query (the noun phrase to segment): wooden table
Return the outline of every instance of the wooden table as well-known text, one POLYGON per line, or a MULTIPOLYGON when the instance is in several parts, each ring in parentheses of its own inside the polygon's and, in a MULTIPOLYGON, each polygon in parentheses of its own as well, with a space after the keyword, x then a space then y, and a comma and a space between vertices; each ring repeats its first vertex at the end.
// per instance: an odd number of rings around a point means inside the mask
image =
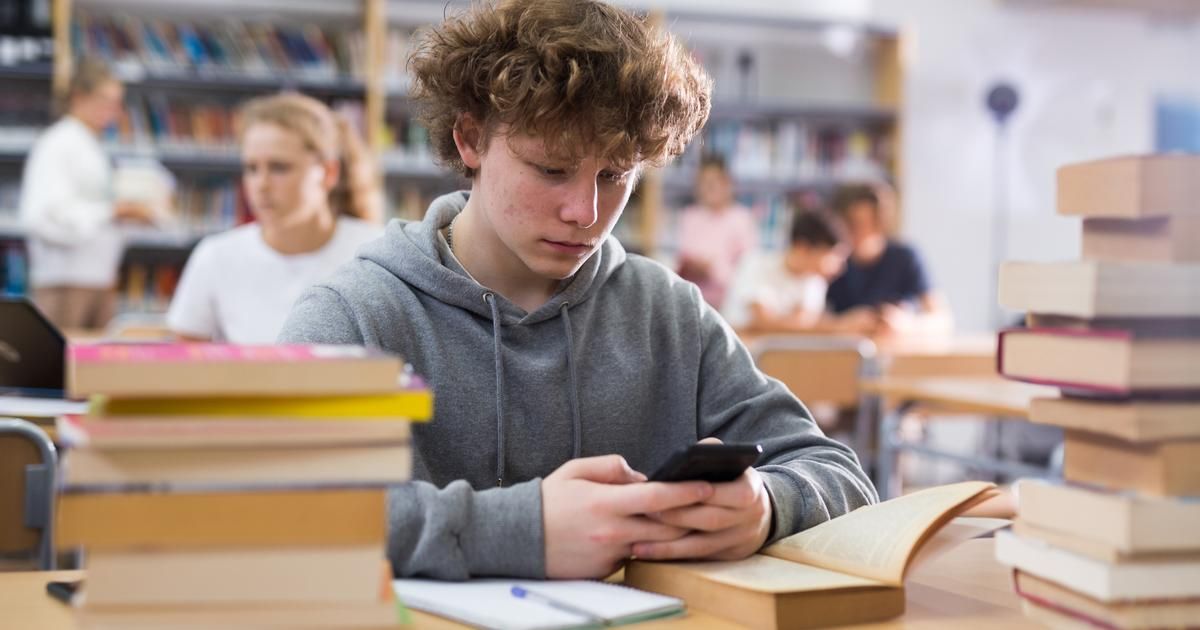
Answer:
MULTIPOLYGON (((981 334, 892 338, 886 337, 870 339, 875 346, 880 375, 909 376, 988 375, 996 372, 996 335, 992 333, 981 334)), ((755 341, 768 337, 779 338, 793 337, 811 339, 817 337, 842 337, 846 336, 811 333, 763 333, 742 330, 737 332, 739 339, 748 346, 755 341)))
POLYGON ((946 413, 978 414, 997 419, 1027 419, 1031 401, 1038 397, 1058 397, 1058 388, 1006 380, 998 376, 948 376, 944 377, 887 377, 862 382, 861 388, 865 394, 875 396, 888 411, 882 415, 878 428, 875 480, 882 499, 898 495, 895 481, 899 453, 905 451, 915 452, 925 456, 954 461, 978 468, 1024 476, 1047 476, 1048 470, 1015 462, 1003 461, 982 457, 968 457, 903 441, 897 433, 903 416, 915 407, 946 413))
MULTIPOLYGON (((949 630, 963 628, 1041 628, 1022 615, 1017 597, 1011 589, 1010 571, 994 561, 992 540, 972 540, 918 568, 909 578, 907 588, 907 611, 903 616, 889 621, 852 627, 880 630, 909 629, 949 630)), ((56 630, 74 628, 72 615, 64 605, 45 594, 45 585, 48 581, 80 579, 82 572, 76 571, 0 573, 0 630, 21 629, 56 630)), ((686 617, 645 623, 637 627, 652 630, 700 629, 705 630, 733 630, 741 627, 704 613, 689 613, 686 617)), ((426 614, 414 613, 414 628, 436 630, 459 630, 462 625, 426 614)))

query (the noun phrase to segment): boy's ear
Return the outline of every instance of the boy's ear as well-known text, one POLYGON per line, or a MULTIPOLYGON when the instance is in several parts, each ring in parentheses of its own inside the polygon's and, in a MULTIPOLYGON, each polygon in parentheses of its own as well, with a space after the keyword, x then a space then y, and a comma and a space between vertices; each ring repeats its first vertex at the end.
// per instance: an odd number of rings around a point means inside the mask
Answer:
POLYGON ((464 164, 470 169, 479 169, 481 161, 483 132, 482 125, 472 115, 465 113, 460 115, 453 130, 453 136, 457 149, 464 164))

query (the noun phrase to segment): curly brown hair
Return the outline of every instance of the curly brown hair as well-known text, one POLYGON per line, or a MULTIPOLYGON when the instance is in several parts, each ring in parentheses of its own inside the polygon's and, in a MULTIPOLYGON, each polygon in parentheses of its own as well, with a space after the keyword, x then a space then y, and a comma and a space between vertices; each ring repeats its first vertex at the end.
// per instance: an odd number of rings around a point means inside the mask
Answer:
POLYGON ((641 162, 658 165, 682 153, 687 143, 706 122, 710 109, 711 79, 675 37, 648 24, 646 19, 598 0, 502 0, 480 4, 423 32, 409 62, 414 81, 413 95, 440 161, 470 178, 474 171, 462 162, 452 135, 460 116, 466 113, 483 125, 482 151, 498 125, 507 125, 507 133, 541 137, 553 157, 575 162, 585 150, 627 169, 641 162))

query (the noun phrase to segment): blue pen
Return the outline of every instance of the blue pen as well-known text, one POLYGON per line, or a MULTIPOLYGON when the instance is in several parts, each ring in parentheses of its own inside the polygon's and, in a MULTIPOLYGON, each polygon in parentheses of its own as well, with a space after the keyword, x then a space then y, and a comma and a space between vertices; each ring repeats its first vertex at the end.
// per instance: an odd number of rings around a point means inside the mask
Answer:
POLYGON ((512 585, 511 594, 516 597, 539 603, 552 608, 585 618, 589 623, 602 626, 607 625, 607 620, 586 610, 536 592, 530 591, 519 585, 512 585))

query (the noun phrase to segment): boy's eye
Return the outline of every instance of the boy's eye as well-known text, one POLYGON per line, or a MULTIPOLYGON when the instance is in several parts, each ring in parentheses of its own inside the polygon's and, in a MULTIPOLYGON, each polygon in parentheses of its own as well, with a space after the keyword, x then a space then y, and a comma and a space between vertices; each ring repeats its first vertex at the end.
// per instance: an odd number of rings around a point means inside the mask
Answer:
POLYGON ((608 171, 601 171, 600 177, 612 183, 622 183, 625 179, 628 173, 608 171))
POLYGON ((566 175, 566 170, 562 168, 545 166, 539 165, 535 165, 535 168, 543 175, 551 177, 560 177, 566 175))

